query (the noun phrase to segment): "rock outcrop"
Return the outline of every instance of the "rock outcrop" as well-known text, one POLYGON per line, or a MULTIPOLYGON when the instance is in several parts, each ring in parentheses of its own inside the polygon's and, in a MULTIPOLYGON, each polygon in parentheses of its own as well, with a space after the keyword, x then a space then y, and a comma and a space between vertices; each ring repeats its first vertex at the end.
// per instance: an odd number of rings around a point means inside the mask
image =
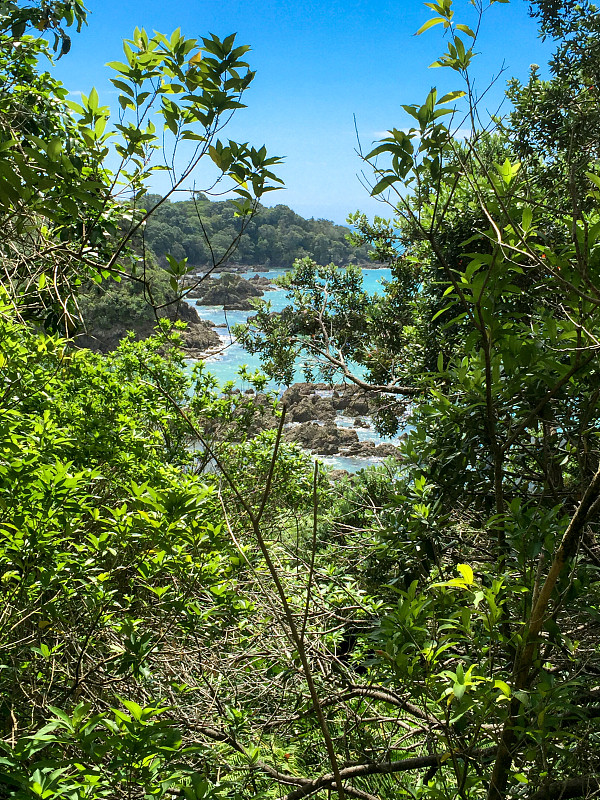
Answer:
MULTIPOLYGON (((299 382, 291 386, 283 393, 282 400, 292 413, 296 414, 296 409, 301 408, 307 410, 312 407, 316 412, 325 413, 325 406, 333 410, 344 412, 345 416, 357 418, 372 414, 376 409, 376 396, 368 393, 358 387, 341 384, 329 385, 322 383, 315 384, 299 382)), ((311 419, 322 419, 329 418, 316 415, 311 419)))
POLYGON ((206 352, 219 348, 222 344, 221 339, 215 329, 213 324, 205 320, 199 320, 199 323, 188 323, 188 328, 183 332, 184 346, 184 350, 186 357, 194 359, 199 359, 205 356, 206 352))
POLYGON ((314 394, 313 395, 301 396, 297 404, 290 405, 287 417, 288 422, 297 422, 301 423, 316 420, 323 422, 332 421, 336 418, 336 412, 332 404, 330 399, 314 394))
POLYGON ((318 455, 337 455, 351 446, 359 444, 358 436, 355 430, 351 429, 338 428, 333 421, 320 425, 316 422, 305 422, 286 429, 283 435, 287 441, 298 443, 302 447, 318 455))
MULTIPOLYGON (((107 353, 117 348, 119 343, 129 331, 133 331, 136 339, 141 340, 153 335, 156 319, 150 306, 148 312, 143 316, 128 317, 125 315, 119 322, 102 329, 93 327, 88 321, 89 333, 77 337, 77 345, 98 352, 107 353)), ((183 333, 185 355, 191 358, 200 358, 205 352, 221 345, 221 340, 212 323, 200 318, 195 308, 184 302, 180 302, 163 308, 160 316, 167 317, 172 320, 180 320, 187 323, 187 328, 183 333)))
POLYGON ((273 286, 272 282, 269 278, 255 274, 252 278, 247 279, 249 283, 258 288, 264 291, 270 291, 275 289, 278 287, 273 286))
POLYGON ((315 454, 381 458, 397 456, 399 451, 394 444, 360 440, 355 428, 371 428, 364 416, 372 414, 376 408, 375 399, 356 387, 340 385, 332 387, 325 384, 296 383, 289 387, 282 396, 282 402, 286 404, 287 412, 286 420, 290 426, 286 429, 285 436, 288 441, 294 441, 315 454), (346 418, 354 418, 353 427, 340 427, 335 423, 341 411, 346 418))
POLYGON ((269 280, 256 275, 249 280, 230 273, 225 273, 217 279, 209 278, 203 281, 197 288, 190 291, 188 296, 192 299, 196 299, 199 305, 222 306, 228 310, 253 310, 251 299, 262 297, 266 289, 271 288, 269 280))
MULTIPOLYGON (((356 418, 352 427, 352 419, 345 414, 345 426, 335 424, 341 420, 335 406, 342 404, 344 411, 366 403, 370 407, 369 399, 359 395, 353 387, 339 386, 333 389, 325 384, 296 383, 289 387, 281 398, 286 407, 286 418, 283 433, 284 440, 296 444, 315 455, 326 456, 341 456, 379 459, 400 456, 395 444, 360 440, 355 427, 370 428, 368 421, 363 418, 356 418)), ((251 396, 261 411, 245 429, 247 435, 253 436, 264 430, 276 428, 280 420, 273 414, 267 395, 249 390, 245 393, 251 396)))
POLYGON ((380 458, 394 457, 398 457, 398 448, 392 444, 388 443, 375 444, 375 442, 365 441, 360 441, 357 443, 351 444, 348 448, 344 449, 341 454, 345 456, 354 456, 380 458))

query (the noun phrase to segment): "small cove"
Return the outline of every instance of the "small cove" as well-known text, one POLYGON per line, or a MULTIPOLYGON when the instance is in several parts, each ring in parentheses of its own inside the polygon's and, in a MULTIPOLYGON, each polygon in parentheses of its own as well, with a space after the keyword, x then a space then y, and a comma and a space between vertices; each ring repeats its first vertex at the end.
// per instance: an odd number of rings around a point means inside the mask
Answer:
MULTIPOLYGON (((204 306, 191 301, 201 318, 213 322, 217 327, 217 332, 221 339, 222 349, 216 353, 208 355, 205 359, 208 368, 221 384, 232 380, 241 391, 251 388, 239 377, 238 371, 244 364, 250 372, 260 371, 261 365, 258 355, 253 355, 244 350, 242 346, 235 341, 232 330, 234 325, 245 323, 254 312, 237 310, 225 311, 222 306, 204 306)), ((355 424, 355 418, 338 413, 335 419, 336 427, 355 430, 360 442, 371 442, 377 444, 398 442, 399 437, 382 437, 377 434, 368 416, 361 417, 362 424, 355 424)), ((340 454, 331 456, 318 456, 319 460, 331 467, 353 473, 361 469, 381 463, 383 459, 378 457, 346 456, 340 454)), ((385 268, 363 270, 363 286, 370 295, 382 291, 382 281, 391 280, 391 271, 385 268)), ((265 292, 263 299, 270 302, 273 311, 279 312, 288 304, 285 289, 276 288, 265 292)), ((257 275, 272 280, 284 274, 286 270, 276 269, 264 271, 249 270, 240 276, 247 279, 257 275)), ((295 375, 295 382, 304 382, 303 363, 298 363, 295 375)), ((270 382, 267 388, 283 393, 285 386, 270 382)), ((400 435, 406 432, 407 426, 403 426, 400 435)), ((320 394, 327 394, 326 390, 316 390, 320 394)))

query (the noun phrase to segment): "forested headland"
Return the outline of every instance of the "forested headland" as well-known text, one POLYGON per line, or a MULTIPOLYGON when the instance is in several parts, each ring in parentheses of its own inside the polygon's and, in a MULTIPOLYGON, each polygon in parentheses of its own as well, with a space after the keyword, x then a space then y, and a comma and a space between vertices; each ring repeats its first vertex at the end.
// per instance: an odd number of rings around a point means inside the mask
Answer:
MULTIPOLYGON (((100 350, 113 349, 128 331, 133 331, 139 339, 150 335, 156 322, 155 308, 160 307, 163 315, 179 316, 189 324, 184 337, 189 350, 198 355, 220 341, 208 324, 201 321, 196 311, 177 301, 180 287, 171 288, 168 275, 169 259, 185 262, 187 271, 196 273, 239 270, 291 269, 297 259, 307 257, 315 259, 320 263, 351 264, 369 267, 374 265, 367 246, 352 246, 350 228, 324 220, 306 220, 283 204, 269 208, 259 204, 243 229, 233 201, 211 201, 199 192, 191 200, 161 202, 162 196, 149 194, 139 199, 140 206, 157 207, 130 244, 135 257, 144 263, 143 281, 132 280, 129 274, 122 275, 120 281, 86 282, 79 294, 79 308, 84 326, 79 338, 80 344, 100 350)), ((193 278, 189 281, 193 296, 201 295, 209 286, 193 278)))
MULTIPOLYGON (((0 3, 0 798, 64 800, 204 799, 541 800, 600 796, 600 105, 600 11, 590 3, 533 0, 530 13, 555 50, 547 80, 534 65, 526 81, 510 80, 506 117, 487 117, 471 76, 491 4, 430 2, 419 35, 442 38, 436 66, 454 76, 457 89, 402 106, 411 120, 361 151, 362 169, 386 213, 373 220, 354 214, 352 239, 391 268, 392 278, 375 297, 364 291, 361 269, 332 253, 338 234, 327 227, 325 251, 301 258, 283 280, 290 304, 277 314, 266 303, 238 334, 249 351, 260 354, 266 374, 243 375, 252 392, 218 385, 201 359, 191 367, 184 358, 183 296, 203 280, 177 232, 203 223, 211 270, 256 251, 276 220, 282 239, 303 226, 285 207, 260 208, 280 185, 278 157, 259 144, 222 139, 227 121, 252 99, 249 48, 232 36, 195 38, 136 29, 112 67, 117 111, 101 105, 95 89, 75 102, 52 74, 51 57, 65 57, 87 14, 80 0, 0 3), (298 357, 310 359, 313 379, 362 393, 380 431, 406 430, 399 458, 339 481, 290 440, 287 404, 265 390, 268 375, 289 381, 298 357), (89 351, 81 338, 91 285, 116 287, 126 281, 157 322, 151 337, 125 336, 104 354, 89 351), (172 202, 208 161, 229 203, 172 202), (168 172, 170 190, 164 197, 148 193, 155 171, 168 172)), ((317 404, 326 390, 313 384, 302 402, 317 404)))
MULTIPOLYGON (((238 265, 256 269, 265 268, 290 269, 297 258, 310 257, 323 264, 334 263, 339 266, 350 264, 370 265, 367 248, 354 248, 347 240, 349 229, 326 220, 305 219, 283 204, 270 207, 260 206, 228 260, 226 266, 238 265)), ((187 257, 189 266, 206 268, 212 265, 212 254, 226 252, 238 233, 235 205, 227 201, 216 202, 199 193, 189 200, 161 204, 147 222, 145 234, 147 243, 161 265, 166 264, 166 254, 180 260, 187 257)), ((159 201, 160 197, 151 195, 143 201, 152 206, 159 201)))

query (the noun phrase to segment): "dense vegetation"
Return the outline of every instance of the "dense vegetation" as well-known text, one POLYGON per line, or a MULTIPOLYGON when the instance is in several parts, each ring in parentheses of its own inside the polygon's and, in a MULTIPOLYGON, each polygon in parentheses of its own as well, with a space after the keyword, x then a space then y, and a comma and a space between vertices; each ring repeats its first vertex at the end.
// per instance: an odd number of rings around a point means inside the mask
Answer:
MULTIPOLYGON (((475 126, 468 141, 455 141, 445 112, 464 97, 471 121, 477 120, 477 100, 469 90, 469 70, 484 9, 476 4, 476 25, 455 22, 450 0, 441 0, 428 24, 445 27, 447 50, 438 61, 467 80, 465 89, 406 108, 416 122, 409 132, 394 129, 365 158, 374 170, 373 194, 389 202, 390 220, 355 217, 358 241, 371 245, 394 273, 383 297, 367 297, 358 271, 302 260, 287 280, 292 304, 279 316, 266 309, 243 334, 273 372, 285 373, 295 352, 308 353, 326 376, 340 375, 381 397, 379 425, 396 426, 394 397, 411 398, 413 412, 402 460, 333 487, 320 466, 281 440, 286 411, 263 394, 246 395, 217 387, 201 363, 189 371, 180 352, 179 325, 164 317, 149 341, 126 340, 105 357, 73 346, 82 284, 128 276, 160 316, 148 263, 135 240, 154 209, 145 188, 162 133, 154 129, 154 110, 166 129, 166 167, 180 139, 196 141, 198 161, 207 156, 238 189, 236 241, 250 226, 260 198, 277 181, 265 150, 216 140, 220 116, 238 108, 252 75, 233 37, 196 41, 135 31, 114 79, 124 117, 115 128, 93 92, 68 114, 64 91, 39 65, 47 45, 27 31, 54 33, 57 51, 68 53, 68 26, 85 18, 80 2, 1 5, 0 220, 3 226, 0 310, 0 749, 0 797, 111 800, 119 798, 404 798, 487 800, 592 797, 600 793, 599 630, 600 395, 598 369, 600 314, 600 232, 596 82, 597 52, 578 43, 596 43, 600 15, 594 6, 536 0, 543 33, 558 39, 552 80, 510 85, 515 112, 491 134, 475 126), (123 159, 116 176, 105 165, 111 146, 123 159), (278 428, 252 435, 275 412, 278 428)), ((177 296, 189 268, 184 258, 168 253, 161 291, 177 296)), ((172 175, 174 187, 190 174, 172 175)))
MULTIPOLYGON (((232 201, 212 202, 202 195, 196 195, 191 201, 161 202, 161 196, 149 194, 139 200, 140 205, 149 208, 157 207, 139 233, 131 238, 131 246, 136 258, 144 262, 144 279, 140 281, 127 270, 119 283, 86 281, 78 295, 78 304, 86 335, 82 340, 86 345, 106 349, 114 346, 126 331, 133 331, 142 338, 148 336, 156 322, 155 308, 160 308, 163 316, 189 318, 189 312, 183 304, 177 303, 178 289, 170 287, 169 258, 184 262, 187 270, 203 269, 208 270, 245 266, 252 269, 271 268, 291 268, 296 258, 311 257, 323 263, 370 265, 367 247, 354 248, 348 241, 349 229, 324 220, 306 220, 284 205, 278 205, 272 208, 258 206, 252 219, 246 223, 242 237, 236 207, 232 201)), ((191 278, 191 285, 201 290, 200 278, 191 278)))
MULTIPOLYGON (((272 207, 260 207, 257 214, 248 225, 236 249, 228 259, 228 263, 253 267, 291 268, 295 259, 309 256, 321 263, 332 262, 340 266, 350 263, 369 263, 367 248, 353 248, 346 239, 349 229, 326 220, 305 219, 283 204, 272 207)), ((225 252, 237 235, 235 208, 229 201, 212 202, 204 195, 198 194, 191 200, 166 203, 160 206, 148 221, 145 233, 146 241, 160 264, 166 264, 167 254, 179 259, 187 258, 190 266, 201 267, 212 267, 214 255, 225 252)), ((144 201, 154 205, 159 198, 151 196, 144 201)))

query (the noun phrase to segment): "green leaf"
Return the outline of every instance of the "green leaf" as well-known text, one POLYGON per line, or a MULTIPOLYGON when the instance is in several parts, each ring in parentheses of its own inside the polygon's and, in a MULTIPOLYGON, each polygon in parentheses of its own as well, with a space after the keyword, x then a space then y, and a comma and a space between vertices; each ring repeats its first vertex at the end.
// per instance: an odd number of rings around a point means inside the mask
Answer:
POLYGON ((437 105, 446 104, 444 103, 452 102, 457 99, 459 99, 465 96, 467 92, 460 90, 456 90, 458 91, 453 91, 448 93, 441 98, 437 103, 437 105))
POLYGON ((415 35, 420 35, 429 29, 438 24, 442 23, 447 26, 448 24, 447 20, 442 17, 434 17, 423 24, 416 33, 415 35))
POLYGON ((455 697, 459 700, 461 700, 465 693, 466 687, 464 683, 454 683, 453 688, 453 693, 455 697))
POLYGON ((121 699, 121 701, 126 708, 130 711, 134 719, 138 721, 142 718, 143 711, 142 707, 133 701, 124 699, 121 699))
POLYGON ((371 196, 375 196, 379 194, 394 183, 399 181, 399 177, 394 174, 390 175, 387 175, 383 178, 375 185, 371 191, 371 196))
POLYGON ((113 62, 109 62, 105 65, 110 68, 125 75, 129 75, 130 71, 130 66, 122 62, 114 61, 113 62))
POLYGON ((87 99, 87 105, 90 110, 94 111, 98 110, 99 100, 98 94, 95 88, 92 88, 89 95, 87 99))
POLYGON ((502 165, 495 163, 494 165, 499 175, 508 187, 514 178, 518 173, 521 167, 520 162, 511 163, 510 159, 507 158, 502 165))
POLYGON ((121 80, 117 79, 111 79, 111 83, 117 88, 124 92, 133 98, 134 96, 134 91, 132 87, 128 84, 121 80))
POLYGON ((469 585, 474 584, 474 576, 472 568, 466 564, 457 564, 457 569, 463 577, 465 583, 469 585))
POLYGON ((511 689, 509 685, 505 682, 497 678, 494 683, 494 688, 500 689, 505 697, 509 698, 511 695, 511 689))
POLYGON ((514 692, 514 697, 521 703, 526 706, 528 706, 530 701, 527 692, 520 690, 514 692))
MULTIPOLYGON (((449 305, 445 307, 436 312, 432 318, 432 321, 434 321, 440 316, 453 307, 452 305, 449 305)), ((449 294, 450 293, 454 290, 453 287, 449 287, 449 290, 446 290, 445 294, 449 294)))
POLYGON ((585 172, 586 177, 599 188, 600 188, 600 177, 590 172, 585 172))
POLYGON ((56 161, 61 152, 62 148, 62 141, 60 137, 56 135, 50 142, 48 146, 48 156, 52 161, 56 161))

